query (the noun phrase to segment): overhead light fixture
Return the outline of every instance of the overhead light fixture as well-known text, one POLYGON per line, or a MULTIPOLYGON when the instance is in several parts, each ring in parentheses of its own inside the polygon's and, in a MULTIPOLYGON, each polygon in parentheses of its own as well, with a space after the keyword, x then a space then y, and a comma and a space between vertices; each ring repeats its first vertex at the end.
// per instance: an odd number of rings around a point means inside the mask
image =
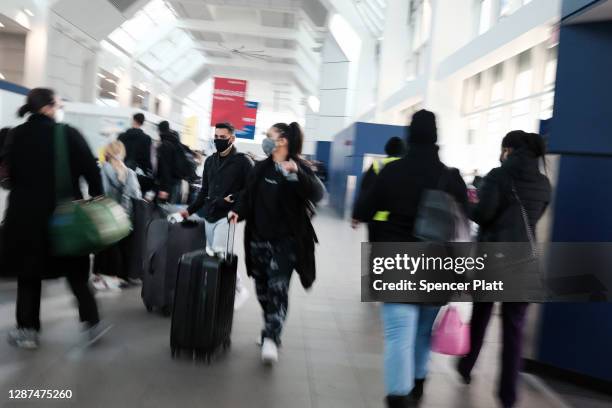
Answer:
POLYGON ((0 80, 5 80, 5 76, 1 73, 0 74, 0 80))
POLYGON ((136 96, 139 98, 144 99, 144 96, 139 94, 139 95, 136 96))
POLYGON ((4 28, 5 26, 1 21, 0 24, 0 28, 4 28))
POLYGON ((105 78, 105 80, 111 83, 116 85, 117 84, 116 81, 110 78, 105 78))
POLYGON ((101 73, 98 73, 97 76, 103 79, 106 79, 106 76, 101 73))
POLYGON ((108 92, 109 94, 115 97, 118 95, 114 92, 108 92))
POLYGON ((33 17, 34 17, 34 13, 30 10, 26 8, 23 9, 23 10, 28 16, 33 17))

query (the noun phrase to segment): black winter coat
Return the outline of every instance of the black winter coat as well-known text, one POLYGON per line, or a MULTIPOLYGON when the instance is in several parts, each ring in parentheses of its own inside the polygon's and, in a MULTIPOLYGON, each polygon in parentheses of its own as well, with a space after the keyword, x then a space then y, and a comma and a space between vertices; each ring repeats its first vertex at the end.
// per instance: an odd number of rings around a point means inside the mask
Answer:
POLYGON ((161 143, 157 150, 158 159, 157 168, 157 179, 159 186, 159 190, 164 192, 171 193, 173 188, 181 179, 177 176, 179 163, 177 159, 182 152, 182 148, 176 134, 172 132, 160 134, 161 143))
POLYGON ((521 202, 527 214, 531 230, 535 233, 536 224, 543 214, 551 199, 551 186, 548 178, 539 171, 538 160, 533 154, 526 150, 517 150, 499 167, 491 170, 484 180, 478 191, 479 203, 471 209, 471 219, 480 225, 479 242, 527 242, 528 238, 521 211, 520 206, 512 192, 513 183, 521 202))
MULTIPOLYGON (((23 124, 11 130, 12 143, 7 156, 11 181, 11 189, 3 232, 4 236, 5 254, 9 267, 19 274, 25 274, 29 277, 51 276, 56 274, 45 269, 51 264, 49 255, 50 249, 48 233, 49 222, 56 206, 54 132, 55 121, 43 115, 34 114, 23 124)), ((83 136, 74 128, 66 126, 66 136, 69 153, 70 169, 72 181, 73 199, 82 199, 79 183, 80 176, 84 178, 89 188, 89 195, 93 197, 104 194, 99 169, 94 156, 83 136)))
MULTIPOLYGON (((282 181, 280 196, 284 198, 282 207, 285 211, 278 217, 287 223, 295 240, 296 250, 296 270, 299 275, 303 288, 310 288, 316 279, 315 252, 315 243, 319 243, 310 219, 314 214, 314 205, 323 198, 324 188, 321 182, 313 172, 308 164, 302 161, 298 161, 298 182, 282 181)), ((250 243, 253 239, 252 230, 250 226, 254 212, 254 197, 258 194, 259 186, 262 181, 263 175, 270 167, 276 165, 270 157, 257 163, 248 181, 245 189, 240 197, 234 210, 238 214, 240 219, 246 219, 244 243, 245 249, 245 262, 248 276, 251 276, 252 262, 251 256, 250 243)))
POLYGON ((231 194, 237 200, 240 196, 242 191, 245 187, 250 174, 253 168, 253 162, 246 154, 239 153, 234 146, 228 155, 221 160, 219 153, 215 153, 205 161, 202 177, 202 187, 195 201, 188 208, 188 212, 191 214, 197 211, 201 208, 204 208, 204 218, 210 222, 215 222, 222 218, 227 216, 228 212, 232 209, 233 204, 225 201, 224 198, 231 194))
POLYGON ((414 242, 418 240, 413 236, 414 223, 423 192, 428 189, 434 189, 438 187, 439 180, 444 171, 450 171, 449 180, 444 190, 454 196, 458 203, 467 209, 467 191, 465 183, 456 169, 447 169, 439 159, 437 145, 411 144, 405 158, 390 163, 385 166, 375 180, 374 185, 366 191, 356 204, 355 213, 361 217, 361 221, 370 221, 377 211, 390 211, 388 221, 377 223, 375 238, 375 242, 414 242))
POLYGON ((151 136, 149 136, 140 129, 132 128, 118 136, 118 140, 124 144, 126 151, 126 156, 124 161, 126 166, 135 171, 138 166, 145 174, 149 175, 152 174, 151 152, 152 144, 151 136))

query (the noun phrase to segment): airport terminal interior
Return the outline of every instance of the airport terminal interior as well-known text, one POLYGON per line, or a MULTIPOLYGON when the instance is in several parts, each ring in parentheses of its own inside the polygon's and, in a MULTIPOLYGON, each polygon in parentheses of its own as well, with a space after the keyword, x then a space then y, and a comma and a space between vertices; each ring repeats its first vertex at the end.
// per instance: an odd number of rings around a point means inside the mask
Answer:
MULTIPOLYGON (((514 321, 506 306, 526 303, 496 302, 471 378, 459 369, 474 349, 477 303, 367 301, 367 242, 412 241, 391 235, 391 224, 406 225, 395 212, 396 202, 373 206, 389 196, 415 200, 409 182, 427 179, 428 165, 423 157, 434 151, 461 184, 467 213, 482 204, 491 169, 507 167, 522 152, 533 153, 533 171, 545 181, 548 195, 540 212, 521 202, 524 172, 508 189, 518 202, 516 224, 525 227, 527 243, 606 243, 612 241, 612 105, 609 98, 612 60, 612 0, 0 0, 0 294, 0 407, 127 407, 372 408, 376 407, 489 408, 612 408, 612 297, 603 288, 601 297, 578 297, 529 304, 514 321), (108 199, 71 202, 92 219, 85 228, 99 228, 90 251, 59 248, 60 172, 88 199, 96 185, 108 199), (468 337, 465 351, 444 351, 442 328, 452 313, 468 337), (29 316, 32 281, 41 282, 39 329, 29 316), (202 339, 218 343, 206 358, 193 358, 189 350, 202 339), (87 145, 60 167, 58 156, 87 145), (103 237, 102 221, 116 229, 117 238, 103 237), (391 311, 412 319, 391 327, 391 311), (49 279, 43 272, 53 264, 63 271, 49 279), (109 214, 87 213, 86 205, 97 205, 109 214), (58 197, 47 206, 36 191, 58 197), (45 187, 22 183, 39 178, 45 187), (176 346, 190 332, 190 345, 176 346), (91 303, 98 307, 100 318, 92 317, 91 303), (401 170, 417 172, 402 180, 401 170)), ((486 225, 470 214, 470 240, 482 240, 486 225)), ((84 248, 84 241, 66 239, 66 246, 84 248)), ((602 284, 612 291, 609 271, 602 284)), ((407 235, 417 236, 414 218, 407 235)))

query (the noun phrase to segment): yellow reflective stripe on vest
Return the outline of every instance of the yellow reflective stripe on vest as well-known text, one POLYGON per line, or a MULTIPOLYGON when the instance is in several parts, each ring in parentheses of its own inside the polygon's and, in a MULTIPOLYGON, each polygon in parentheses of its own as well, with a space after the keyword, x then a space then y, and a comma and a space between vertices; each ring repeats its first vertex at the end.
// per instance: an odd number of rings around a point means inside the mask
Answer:
MULTIPOLYGON (((375 160, 372 165, 374 172, 378 175, 381 169, 387 164, 400 159, 399 157, 388 157, 379 161, 375 160)), ((377 211, 373 218, 374 221, 380 221, 384 222, 388 220, 390 212, 388 211, 377 211)))

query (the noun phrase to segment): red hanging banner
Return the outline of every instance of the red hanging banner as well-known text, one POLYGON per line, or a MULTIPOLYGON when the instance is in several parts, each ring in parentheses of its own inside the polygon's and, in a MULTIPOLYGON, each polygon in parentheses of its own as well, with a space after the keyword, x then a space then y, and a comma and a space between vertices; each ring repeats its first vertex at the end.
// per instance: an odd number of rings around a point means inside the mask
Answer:
POLYGON ((213 97, 211 115, 211 126, 221 122, 228 122, 236 126, 241 126, 244 110, 247 81, 237 79, 214 77, 213 97))

